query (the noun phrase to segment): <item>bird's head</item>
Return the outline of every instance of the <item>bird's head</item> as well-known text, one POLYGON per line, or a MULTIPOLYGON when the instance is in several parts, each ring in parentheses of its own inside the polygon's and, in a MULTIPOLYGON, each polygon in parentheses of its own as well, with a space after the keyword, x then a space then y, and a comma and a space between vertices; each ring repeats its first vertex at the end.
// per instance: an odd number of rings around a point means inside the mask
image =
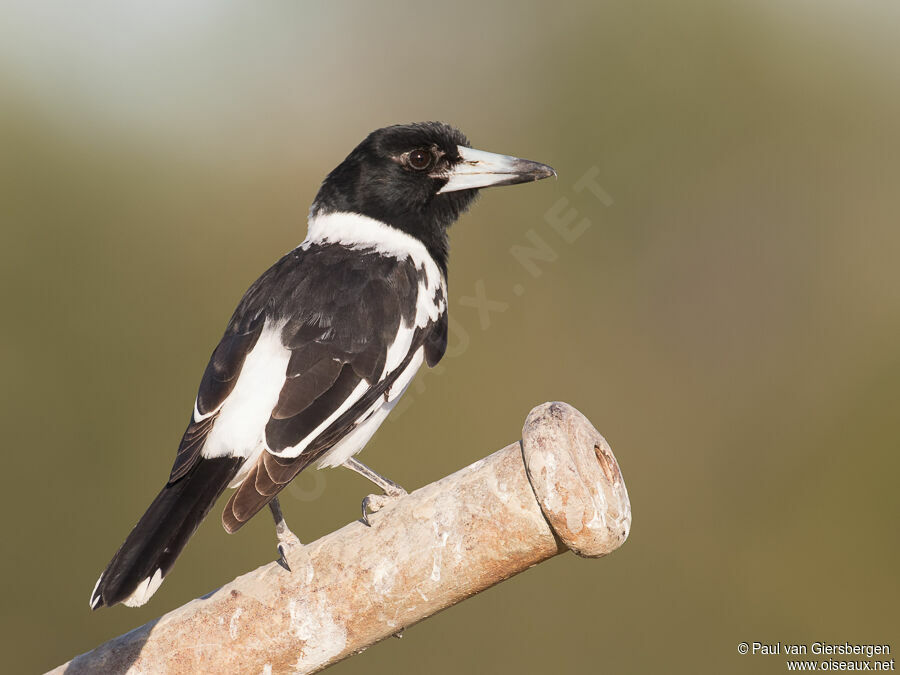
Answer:
POLYGON ((421 240, 440 264, 445 267, 448 247, 446 230, 471 204, 481 188, 539 180, 557 174, 552 168, 542 163, 472 149, 464 134, 452 126, 437 121, 386 127, 372 132, 325 179, 310 211, 311 218, 333 212, 349 212, 369 217, 403 231, 421 240))

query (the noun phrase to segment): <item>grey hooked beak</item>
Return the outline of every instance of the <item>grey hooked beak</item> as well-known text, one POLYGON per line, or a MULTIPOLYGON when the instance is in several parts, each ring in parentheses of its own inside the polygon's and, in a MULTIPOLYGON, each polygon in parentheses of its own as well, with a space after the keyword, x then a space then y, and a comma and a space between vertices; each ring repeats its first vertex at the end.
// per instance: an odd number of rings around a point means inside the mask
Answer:
POLYGON ((557 175, 555 170, 549 166, 541 163, 505 155, 491 153, 463 146, 457 146, 462 160, 451 169, 449 173, 434 177, 447 177, 448 181, 438 192, 438 194, 455 191, 493 186, 509 185, 533 181, 557 175))

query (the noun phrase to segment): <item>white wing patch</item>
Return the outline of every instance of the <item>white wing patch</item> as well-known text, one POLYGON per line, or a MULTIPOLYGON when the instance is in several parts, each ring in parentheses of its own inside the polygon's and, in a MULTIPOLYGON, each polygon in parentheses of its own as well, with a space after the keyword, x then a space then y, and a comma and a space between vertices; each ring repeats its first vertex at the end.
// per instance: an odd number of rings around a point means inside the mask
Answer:
POLYGON ((208 458, 228 456, 250 457, 265 445, 265 427, 277 402, 284 383, 291 352, 282 343, 281 335, 283 324, 267 321, 256 343, 245 359, 234 388, 219 409, 219 414, 201 452, 201 456, 208 458))

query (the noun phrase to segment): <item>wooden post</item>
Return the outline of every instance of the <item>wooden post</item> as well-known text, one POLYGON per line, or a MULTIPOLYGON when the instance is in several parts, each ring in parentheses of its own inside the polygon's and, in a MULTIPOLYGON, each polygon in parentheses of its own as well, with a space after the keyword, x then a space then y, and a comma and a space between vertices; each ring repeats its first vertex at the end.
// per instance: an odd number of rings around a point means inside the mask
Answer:
POLYGON ((73 659, 51 672, 72 674, 143 672, 164 673, 229 672, 314 673, 542 561, 570 549, 584 557, 601 557, 620 547, 628 536, 632 516, 624 481, 610 447, 584 416, 567 404, 554 402, 535 407, 525 422, 522 439, 453 474, 399 499, 371 517, 371 528, 357 521, 287 554, 292 573, 272 562, 244 575, 210 594, 73 659))

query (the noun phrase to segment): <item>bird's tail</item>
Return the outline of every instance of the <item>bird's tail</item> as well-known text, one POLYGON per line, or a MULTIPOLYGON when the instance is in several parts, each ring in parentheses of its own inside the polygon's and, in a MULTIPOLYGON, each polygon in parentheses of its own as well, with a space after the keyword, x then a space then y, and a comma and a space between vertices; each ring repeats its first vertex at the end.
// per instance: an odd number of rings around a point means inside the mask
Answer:
POLYGON ((200 460, 186 475, 166 485, 156 497, 98 579, 90 599, 91 609, 121 603, 133 607, 142 606, 154 594, 188 541, 236 473, 244 459, 239 457, 220 457, 200 460))

